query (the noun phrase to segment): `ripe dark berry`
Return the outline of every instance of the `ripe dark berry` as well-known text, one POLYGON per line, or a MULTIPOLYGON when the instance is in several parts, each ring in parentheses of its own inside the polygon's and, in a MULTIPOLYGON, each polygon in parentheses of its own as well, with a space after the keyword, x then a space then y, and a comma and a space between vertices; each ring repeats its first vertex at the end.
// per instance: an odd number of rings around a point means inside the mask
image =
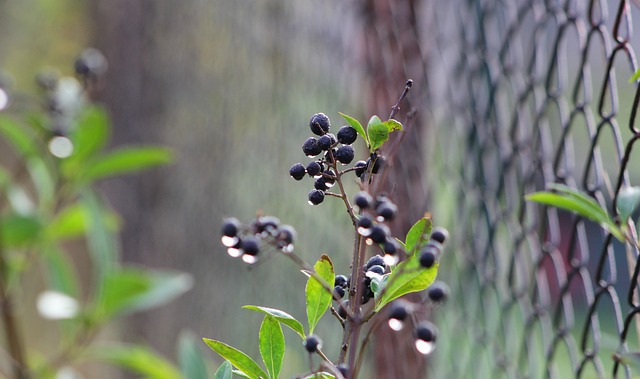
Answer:
POLYGON ((333 145, 337 143, 336 137, 332 134, 328 133, 318 138, 317 143, 320 148, 324 151, 326 151, 330 149, 333 145))
POLYGON ((330 121, 328 117, 323 113, 317 113, 311 117, 309 125, 312 132, 313 133, 320 136, 328 132, 330 128, 330 121))
POLYGON ((327 185, 326 178, 321 176, 322 177, 317 178, 315 182, 314 183, 314 188, 318 190, 325 191, 329 188, 327 185))
POLYGON ((324 191, 315 189, 309 192, 308 197, 309 203, 312 205, 317 205, 323 202, 325 196, 324 191))
POLYGON ((321 348, 322 343, 320 339, 315 335, 311 335, 306 338, 306 339, 304 343, 304 346, 306 350, 310 353, 314 353, 315 352, 320 348, 321 348))
POLYGON ((343 363, 344 364, 338 364, 340 365, 336 366, 337 369, 345 379, 349 379, 349 369, 347 365, 343 363))
POLYGON ((342 126, 339 130, 337 134, 337 138, 338 142, 339 142, 346 145, 350 145, 357 140, 357 133, 355 129, 353 127, 349 126, 342 126))
POLYGON ((395 319, 401 321, 405 320, 409 314, 409 306, 405 301, 401 300, 395 300, 391 305, 389 311, 389 319, 395 319))
POLYGON ((366 235, 368 236, 370 234, 371 230, 370 230, 373 224, 373 221, 370 216, 366 215, 362 215, 358 221, 357 224, 358 228, 358 232, 362 235, 366 235))
POLYGON ((384 275, 385 271, 385 269, 383 266, 379 265, 373 265, 367 269, 367 272, 371 272, 375 273, 379 275, 384 275))
POLYGON ((439 227, 435 227, 437 228, 434 228, 430 236, 430 239, 436 241, 441 244, 445 242, 448 237, 448 232, 445 228, 439 227))
POLYGON ((345 288, 347 287, 347 277, 344 275, 336 275, 334 281, 334 286, 339 286, 345 288))
POLYGON ((362 191, 357 193, 354 199, 355 204, 361 209, 365 209, 369 208, 369 207, 373 201, 372 197, 369 194, 369 193, 365 191, 362 191))
POLYGON ((345 165, 350 163, 353 161, 355 153, 354 148, 350 145, 342 145, 344 146, 340 146, 334 154, 334 157, 340 162, 345 165))
POLYGON ((243 239, 242 248, 242 249, 246 255, 255 256, 259 253, 259 245, 257 239, 249 236, 243 239))
POLYGON ((389 238, 384 242, 383 246, 383 250, 386 254, 390 255, 394 255, 396 254, 398 249, 398 245, 394 238, 389 238))
POLYGON ((323 177, 328 187, 332 187, 335 183, 336 174, 335 173, 333 170, 327 170, 323 172, 323 177))
POLYGON ((449 287, 445 283, 440 281, 436 281, 428 288, 427 293, 430 300, 436 303, 442 302, 448 297, 449 291, 449 287))
POLYGON ((224 222, 221 229, 222 229, 222 235, 228 237, 236 237, 239 229, 241 227, 241 223, 235 218, 227 218, 224 222))
POLYGON ((386 265, 383 257, 379 255, 375 255, 368 260, 365 266, 367 270, 372 267, 377 265, 379 266, 386 267, 386 265))
POLYGON ((428 321, 423 321, 416 327, 415 332, 415 336, 416 338, 426 342, 435 342, 436 340, 438 331, 434 324, 428 321))
POLYGON ((380 204, 376 209, 376 214, 384 221, 388 221, 393 220, 397 212, 397 206, 389 201, 385 201, 380 204))
POLYGON ((420 265, 425 268, 430 268, 434 265, 436 261, 436 257, 435 253, 431 250, 425 250, 427 251, 422 251, 420 256, 419 259, 420 265))
POLYGON ((276 240, 278 241, 278 246, 282 247, 292 244, 296 237, 296 231, 292 226, 288 225, 281 225, 278 229, 276 236, 276 240))
POLYGON ((295 163, 290 169, 290 176, 296 180, 300 180, 305 176, 306 172, 305 166, 300 163, 295 163))
POLYGON ((382 224, 376 224, 371 227, 371 232, 369 236, 368 236, 370 240, 377 244, 381 244, 384 243, 387 238, 389 234, 389 228, 382 224))
POLYGON ((324 156, 325 161, 330 164, 334 164, 335 162, 337 151, 337 150, 338 149, 334 148, 329 151, 326 152, 324 156))
POLYGON ((107 61, 103 54, 98 50, 93 48, 89 48, 84 50, 76 60, 74 66, 75 70, 78 75, 85 76, 95 76, 103 74, 107 71, 107 61))
POLYGON ((268 233, 274 233, 280 224, 280 220, 276 217, 270 216, 262 216, 257 219, 254 225, 257 233, 267 232, 268 233))
POLYGON ((310 157, 314 157, 321 153, 322 151, 318 145, 317 142, 316 138, 312 137, 310 137, 303 143, 302 148, 303 152, 306 156, 310 157))
POLYGON ((365 171, 367 167, 367 162, 365 161, 359 161, 354 165, 355 169, 355 173, 357 177, 361 177, 362 175, 365 171))
POLYGON ((308 164, 306 168, 306 172, 312 177, 319 176, 323 169, 323 166, 319 163, 315 161, 313 161, 308 164))
POLYGON ((346 319, 348 315, 347 309, 349 308, 349 301, 348 299, 341 302, 339 307, 338 308, 338 314, 341 318, 346 319))
MULTIPOLYGON (((377 174, 381 168, 383 168, 386 162, 386 160, 383 156, 377 155, 373 157, 375 161, 371 171, 373 174, 377 174)), ((372 158, 369 158, 366 162, 368 168, 368 166, 372 160, 372 158)))
POLYGON ((344 297, 345 293, 345 288, 344 288, 340 286, 336 285, 333 290, 333 297, 336 299, 341 299, 344 297))

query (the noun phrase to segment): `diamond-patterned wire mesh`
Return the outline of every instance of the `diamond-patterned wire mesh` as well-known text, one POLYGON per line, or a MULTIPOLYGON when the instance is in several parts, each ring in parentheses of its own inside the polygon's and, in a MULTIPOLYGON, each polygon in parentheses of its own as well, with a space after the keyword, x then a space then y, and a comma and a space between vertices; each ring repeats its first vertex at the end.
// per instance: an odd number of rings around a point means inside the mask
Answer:
POLYGON ((452 286, 451 300, 437 320, 442 331, 431 377, 482 378, 628 378, 640 374, 640 370, 617 361, 628 352, 638 351, 640 302, 638 294, 638 252, 619 243, 597 225, 565 212, 523 201, 525 195, 545 188, 548 183, 562 183, 587 192, 614 214, 613 200, 622 185, 640 185, 637 145, 640 132, 634 120, 640 94, 635 83, 628 83, 637 67, 634 49, 640 42, 631 25, 640 15, 638 5, 628 1, 603 1, 473 0, 431 3, 427 12, 433 23, 429 38, 435 51, 430 62, 431 109, 438 137, 440 168, 433 202, 454 201, 451 231, 456 241, 442 261, 442 278, 452 286))

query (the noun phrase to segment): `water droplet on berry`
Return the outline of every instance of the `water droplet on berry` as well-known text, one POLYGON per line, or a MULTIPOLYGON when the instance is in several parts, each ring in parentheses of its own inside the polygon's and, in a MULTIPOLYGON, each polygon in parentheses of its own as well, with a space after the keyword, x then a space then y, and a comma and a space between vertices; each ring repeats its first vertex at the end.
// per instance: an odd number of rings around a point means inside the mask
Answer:
POLYGON ((429 342, 419 339, 417 339, 415 343, 416 348, 418 352, 424 355, 427 355, 431 353, 435 350, 435 343, 431 342, 429 342))
POLYGON ((233 247, 229 247, 227 251, 228 255, 229 255, 234 258, 240 257, 242 255, 242 251, 240 249, 233 247))
POLYGON ((294 250, 294 246, 293 244, 289 244, 281 248, 284 253, 292 253, 294 250))
POLYGON ((393 266, 397 264, 398 262, 398 257, 395 255, 386 254, 384 257, 384 262, 389 266, 393 266))
POLYGON ((404 322, 400 320, 393 318, 392 318, 388 320, 388 324, 391 329, 395 331, 399 331, 403 329, 404 325, 404 322))
POLYGON ((58 136, 53 138, 49 142, 48 147, 51 154, 58 158, 66 158, 70 156, 73 152, 73 145, 70 139, 63 136, 58 136))
POLYGON ((367 238, 366 240, 366 244, 369 246, 373 245, 373 242, 371 238, 367 238))
POLYGON ((236 245, 238 242, 240 240, 236 237, 223 236, 221 239, 222 244, 227 247, 232 247, 236 245))
POLYGON ((326 182, 325 185, 328 188, 332 188, 335 184, 335 182, 326 182))
POLYGON ((360 235, 365 236, 365 237, 370 235, 371 233, 371 232, 370 228, 358 227, 358 229, 357 230, 360 235))
POLYGON ((258 259, 257 256, 246 254, 245 253, 242 257, 242 260, 246 263, 251 264, 256 263, 258 259))

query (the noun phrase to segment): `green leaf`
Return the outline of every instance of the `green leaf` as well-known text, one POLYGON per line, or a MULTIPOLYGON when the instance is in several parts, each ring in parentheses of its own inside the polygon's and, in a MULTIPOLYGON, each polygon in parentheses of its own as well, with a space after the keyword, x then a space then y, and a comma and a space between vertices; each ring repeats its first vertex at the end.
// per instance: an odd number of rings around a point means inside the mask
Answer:
POLYGON ((27 156, 37 155, 37 150, 34 136, 27 132, 27 129, 8 117, 0 116, 0 135, 11 144, 18 153, 27 156))
POLYGON ((204 338, 203 340, 208 346, 222 357, 227 360, 251 379, 258 379, 263 378, 265 379, 269 377, 267 373, 265 373, 255 361, 247 355, 241 351, 223 343, 215 340, 204 338))
POLYGON ((285 349, 285 340, 281 325, 273 316, 266 315, 262 323, 259 334, 259 342, 260 352, 271 379, 277 379, 281 370, 285 349))
POLYGON ((640 70, 639 68, 629 80, 629 83, 633 83, 640 79, 640 70))
POLYGON ((550 184, 549 188, 559 193, 547 192, 538 192, 525 196, 526 200, 536 202, 572 212, 600 224, 604 228, 613 234, 619 240, 624 241, 624 236, 617 226, 609 216, 606 210, 601 207, 593 198, 579 191, 563 185, 555 184, 550 184))
POLYGON ((84 190, 81 201, 84 208, 88 210, 89 220, 88 227, 86 231, 86 237, 94 268, 94 274, 98 285, 97 289, 98 295, 101 290, 101 284, 105 276, 113 272, 117 266, 118 255, 114 233, 110 232, 104 221, 106 210, 101 200, 97 194, 89 190, 84 190))
POLYGON ((406 236, 405 241, 405 251, 407 255, 411 255, 418 251, 428 240, 431 233, 432 227, 432 222, 429 217, 424 217, 419 220, 411 227, 406 236))
POLYGON ((134 345, 118 345, 114 346, 101 346, 94 349, 90 355, 98 359, 124 368, 141 375, 149 379, 181 379, 180 373, 175 366, 166 359, 144 346, 134 345))
POLYGON ((167 303, 190 289, 193 281, 190 275, 178 272, 164 272, 133 268, 124 268, 108 275, 104 278, 102 291, 98 304, 98 316, 109 317, 119 314, 145 310, 153 308, 167 303))
POLYGON ((402 131, 403 129, 403 125, 398 121, 394 119, 390 119, 382 123, 387 127, 388 132, 390 133, 394 131, 402 131))
MULTIPOLYGON (((314 329, 321 317, 331 305, 332 297, 332 293, 328 291, 325 287, 312 276, 310 276, 307 282, 305 291, 306 295, 306 307, 309 325, 309 334, 313 334, 314 329)), ((333 284, 335 278, 333 265, 330 259, 327 255, 322 255, 321 259, 317 261, 314 267, 314 271, 329 285, 333 284)))
POLYGON ((79 294, 77 276, 75 272, 74 267, 68 256, 64 252, 57 249, 54 244, 51 244, 46 247, 48 249, 44 255, 44 267, 47 273, 47 278, 51 289, 77 298, 79 294))
POLYGON ((82 115, 79 117, 76 129, 71 133, 70 138, 74 147, 73 154, 66 160, 84 160, 103 149, 109 140, 110 136, 110 126, 107 114, 104 109, 97 107, 90 107, 83 111, 82 115))
POLYGON ((335 379, 335 376, 329 373, 325 372, 318 372, 320 373, 316 373, 308 375, 309 376, 304 377, 304 379, 335 379))
POLYGON ((405 261, 401 262, 393 272, 389 274, 386 280, 386 287, 381 297, 376 305, 376 311, 378 311, 388 303, 406 294, 425 290, 433 283, 436 278, 439 264, 437 262, 433 267, 426 269, 421 267, 419 261, 419 254, 414 254, 405 261))
POLYGON ((383 275, 375 275, 371 276, 371 280, 370 287, 372 291, 374 294, 374 298, 377 299, 379 298, 382 291, 386 285, 387 282, 390 274, 387 274, 383 275))
POLYGON ((91 182, 109 177, 131 173, 139 171, 156 166, 167 164, 171 161, 172 155, 170 151, 164 148, 156 147, 130 147, 128 148, 122 148, 111 152, 96 159, 94 163, 86 168, 82 176, 86 182, 91 182))
MULTIPOLYGON (((214 379, 233 379, 233 371, 231 363, 229 361, 225 361, 218 369, 214 375, 214 379)), ((187 379, 191 379, 189 378, 184 378, 187 379)))
POLYGON ((276 309, 259 306, 250 305, 246 305, 242 308, 264 313, 273 317, 277 320, 290 328, 294 331, 304 340, 306 338, 302 324, 291 315, 283 311, 276 309))
POLYGON ((243 372, 239 370, 233 370, 233 374, 239 376, 243 378, 251 379, 250 376, 247 375, 243 372))
POLYGON ((24 215, 10 214, 0 218, 0 243, 3 248, 23 247, 23 246, 35 243, 40 236, 43 228, 42 222, 34 215, 24 215))
MULTIPOLYGON (((60 240, 80 237, 87 232, 91 223, 91 217, 90 212, 84 203, 73 203, 59 212, 56 216, 47 226, 46 230, 47 236, 54 240, 60 240)), ((110 232, 118 232, 121 223, 118 215, 114 212, 105 208, 102 214, 104 224, 110 232)))
POLYGON ((631 215, 637 208, 640 203, 640 187, 626 187, 621 189, 618 195, 616 203, 616 207, 621 221, 625 223, 631 215))
MULTIPOLYGON (((179 337, 178 350, 178 358, 183 379, 208 379, 209 377, 205 360, 198 347, 198 341, 193 333, 187 332, 182 332, 179 337)), ((231 365, 228 363, 228 377, 231 378, 231 365)))
POLYGON ((340 115, 346 120, 349 125, 355 129, 358 134, 360 134, 365 141, 368 147, 369 145, 369 141, 366 133, 362 125, 354 118, 345 114, 339 112, 340 115))
POLYGON ((388 140, 389 136, 389 132, 387 126, 381 121, 379 117, 374 115, 369 121, 367 129, 367 134, 369 139, 370 145, 370 151, 373 151, 379 148, 388 140))

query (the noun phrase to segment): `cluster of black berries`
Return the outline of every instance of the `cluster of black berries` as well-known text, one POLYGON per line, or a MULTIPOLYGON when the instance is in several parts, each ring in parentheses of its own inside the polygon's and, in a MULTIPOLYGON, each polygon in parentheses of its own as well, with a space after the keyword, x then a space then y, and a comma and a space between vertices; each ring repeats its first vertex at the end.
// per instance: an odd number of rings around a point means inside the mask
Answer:
MULTIPOLYGON (((414 326, 413 332, 415 339, 415 345, 417 350, 422 354, 426 355, 430 353, 434 350, 438 331, 435 325, 429 321, 426 320, 418 322, 413 322, 414 326)), ((388 324, 391 329, 397 331, 402 330, 407 322, 411 321, 409 316, 413 313, 415 305, 403 299, 398 299, 391 304, 388 310, 388 324)), ((444 291, 443 286, 448 293, 448 288, 442 283, 435 287, 439 289, 436 291, 441 295, 440 291, 444 291)), ((438 297, 438 301, 444 300, 434 294, 433 297, 438 297)), ((430 292, 429 296, 432 296, 430 292)))
MULTIPOLYGON (((301 163, 294 164, 290 169, 289 174, 296 180, 301 180, 307 175, 315 179, 314 188, 308 195, 308 200, 311 205, 318 205, 324 201, 325 192, 334 186, 337 176, 337 162, 347 166, 354 160, 355 151, 352 145, 357 140, 357 132, 352 126, 342 126, 336 135, 330 133, 330 119, 323 113, 317 113, 311 117, 309 125, 312 133, 316 135, 308 138, 302 145, 303 153, 308 157, 316 159, 305 166, 301 163)), ((361 177, 369 165, 373 160, 372 172, 377 173, 384 162, 384 158, 375 153, 366 161, 360 161, 356 163, 353 169, 358 177, 361 177)))
MULTIPOLYGON (((368 260, 367 262, 362 268, 365 274, 364 283, 364 291, 362 295, 361 304, 366 304, 370 300, 374 298, 374 293, 371 287, 372 278, 376 276, 380 277, 386 274, 387 268, 388 267, 383 257, 379 255, 375 255, 368 260)), ((336 275, 334 283, 334 289, 333 293, 334 299, 338 300, 345 296, 351 283, 351 274, 348 278, 343 275, 336 275)), ((347 311, 349 304, 348 299, 342 302, 338 310, 338 314, 343 318, 347 318, 347 311)))
POLYGON ((221 228, 222 236, 221 240, 224 246, 228 247, 228 254, 233 257, 241 257, 247 263, 255 263, 261 250, 261 245, 267 244, 284 252, 289 253, 293 251, 293 244, 296 234, 295 229, 289 225, 281 225, 278 218, 271 216, 260 216, 247 225, 242 224, 235 218, 226 218, 221 228))
POLYGON ((378 195, 375 200, 366 191, 361 191, 355 195, 354 202, 361 211, 357 224, 357 229, 359 234, 367 238, 367 243, 371 245, 377 243, 385 254, 385 260, 388 265, 393 265, 398 262, 397 254, 399 247, 397 241, 392 237, 388 226, 383 223, 394 219, 398 211, 397 207, 394 203, 390 201, 386 195, 378 195))
POLYGON ((431 268, 439 258, 442 253, 443 245, 448 238, 448 234, 447 230, 441 227, 437 227, 433 229, 428 242, 421 250, 419 259, 421 267, 427 268, 431 268))

